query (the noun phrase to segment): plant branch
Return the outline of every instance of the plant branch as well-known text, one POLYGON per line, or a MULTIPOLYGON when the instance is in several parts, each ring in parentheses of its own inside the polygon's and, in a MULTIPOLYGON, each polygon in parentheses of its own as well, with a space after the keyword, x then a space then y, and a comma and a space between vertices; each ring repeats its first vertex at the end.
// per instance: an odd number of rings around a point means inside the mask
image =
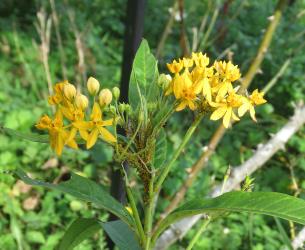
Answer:
MULTIPOLYGON (((263 166, 277 151, 282 150, 287 142, 305 123, 305 105, 301 104, 295 108, 294 114, 284 126, 266 143, 258 148, 251 158, 250 158, 241 165, 237 167, 233 168, 231 175, 226 182, 224 188, 225 192, 228 192, 239 186, 242 181, 248 176, 252 174, 263 166)), ((157 242, 155 250, 164 250, 178 239, 182 238, 203 215, 197 215, 182 220, 178 222, 173 225, 163 233, 157 242)), ((220 184, 213 189, 209 196, 213 197, 220 196, 223 184, 220 184)), ((304 238, 305 236, 305 229, 304 232, 304 238)))
POLYGON ((62 75, 64 79, 67 79, 67 72, 65 63, 66 63, 64 50, 63 47, 62 41, 59 28, 59 19, 56 10, 56 8, 54 0, 50 0, 50 3, 52 11, 52 17, 54 24, 56 37, 59 50, 60 54, 61 65, 62 71, 62 75))
POLYGON ((271 20, 269 25, 266 30, 256 56, 252 62, 246 74, 242 80, 241 92, 247 89, 251 83, 254 77, 257 73, 270 45, 272 38, 281 18, 283 10, 287 2, 286 0, 279 0, 277 6, 273 15, 270 19, 271 20))
POLYGON ((181 143, 177 149, 176 150, 172 158, 163 169, 157 181, 155 188, 155 192, 159 193, 159 192, 164 181, 172 167, 175 162, 180 155, 185 146, 190 139, 200 122, 203 117, 203 114, 199 114, 195 119, 194 121, 187 131, 181 143))
POLYGON ((156 58, 159 59, 161 57, 165 42, 167 38, 171 31, 171 29, 174 23, 175 17, 178 7, 178 0, 174 0, 174 3, 171 11, 170 16, 168 20, 164 30, 161 36, 161 38, 158 44, 156 51, 156 58))
MULTIPOLYGON (((177 192, 174 198, 171 199, 171 202, 162 214, 161 213, 160 219, 156 224, 156 226, 159 225, 160 221, 168 215, 172 210, 176 208, 183 199, 185 195, 187 190, 195 181, 202 169, 206 166, 208 161, 210 157, 214 152, 219 143, 223 137, 226 131, 222 124, 221 124, 214 133, 207 146, 207 150, 202 153, 198 160, 191 168, 189 176, 187 178, 177 192)), ((264 35, 256 56, 249 68, 241 84, 242 91, 246 89, 250 85, 257 70, 258 70, 267 50, 270 44, 271 39, 279 22, 281 16, 280 12, 281 13, 284 7, 285 0, 279 0, 278 4, 274 13, 274 17, 268 27, 264 35)))

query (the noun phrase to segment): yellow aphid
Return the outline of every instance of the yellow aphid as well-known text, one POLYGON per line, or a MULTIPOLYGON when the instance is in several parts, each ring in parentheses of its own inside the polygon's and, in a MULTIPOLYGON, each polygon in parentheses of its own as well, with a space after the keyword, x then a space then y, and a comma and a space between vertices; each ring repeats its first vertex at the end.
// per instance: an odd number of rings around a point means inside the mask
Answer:
POLYGON ((133 213, 132 209, 128 206, 125 207, 128 212, 132 215, 133 213))

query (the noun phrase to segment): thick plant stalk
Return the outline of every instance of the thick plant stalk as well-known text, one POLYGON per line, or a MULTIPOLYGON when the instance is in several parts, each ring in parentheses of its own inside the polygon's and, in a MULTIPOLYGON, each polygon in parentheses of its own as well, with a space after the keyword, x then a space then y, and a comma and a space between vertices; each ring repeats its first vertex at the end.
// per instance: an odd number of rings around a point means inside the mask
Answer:
POLYGON ((59 27, 59 19, 56 10, 56 8, 54 0, 50 0, 50 3, 52 11, 52 16, 54 24, 56 37, 59 50, 60 54, 61 65, 62 71, 62 75, 64 79, 67 79, 67 72, 65 62, 65 55, 64 51, 61 37, 59 27))
POLYGON ((75 37, 75 46, 77 51, 78 57, 78 69, 80 77, 77 80, 77 86, 79 90, 86 82, 87 78, 87 70, 85 60, 85 45, 83 41, 83 33, 79 31, 76 25, 75 20, 75 14, 72 10, 68 9, 67 13, 71 24, 71 28, 73 33, 75 37))
POLYGON ((259 70, 261 63, 263 60, 267 52, 272 39, 274 33, 278 25, 282 15, 282 12, 285 6, 287 1, 285 0, 279 0, 277 6, 273 15, 271 19, 271 21, 265 33, 255 58, 252 62, 248 71, 242 81, 241 91, 246 90, 259 70))
MULTIPOLYGON (((198 160, 191 168, 189 175, 182 185, 169 205, 162 214, 160 219, 156 225, 158 225, 162 219, 168 215, 172 210, 176 208, 183 199, 185 195, 188 188, 193 184, 201 170, 205 167, 210 157, 214 152, 217 146, 227 130, 221 124, 215 132, 207 146, 207 150, 203 152, 198 160)), ((256 56, 252 63, 241 84, 241 91, 245 90, 251 83, 255 74, 258 70, 269 46, 273 35, 281 17, 281 12, 282 12, 286 2, 285 0, 279 0, 275 11, 272 19, 264 35, 256 56)))
MULTIPOLYGON (((214 197, 219 196, 221 193, 222 187, 226 193, 239 186, 246 176, 250 175, 259 169, 279 150, 283 149, 288 140, 305 124, 305 105, 303 104, 295 108, 295 113, 289 120, 284 127, 283 127, 266 143, 258 148, 252 157, 248 159, 245 163, 237 167, 231 168, 235 170, 233 170, 231 175, 223 186, 222 184, 215 187, 212 191, 209 196, 214 197)), ((197 215, 182 220, 174 224, 162 234, 158 241, 156 245, 155 250, 162 250, 166 249, 173 243, 178 239, 182 238, 188 231, 203 215, 197 215)))
POLYGON ((174 23, 175 17, 178 7, 178 0, 175 0, 173 5, 171 13, 164 30, 161 36, 161 38, 158 44, 156 51, 156 58, 159 59, 161 58, 162 53, 164 46, 166 40, 171 31, 172 27, 174 23))
POLYGON ((38 33, 40 37, 41 42, 40 46, 40 50, 42 61, 44 67, 47 83, 48 83, 48 87, 49 95, 53 95, 52 80, 51 75, 48 58, 50 49, 50 42, 51 28, 52 22, 51 18, 48 17, 43 9, 42 9, 37 13, 37 17, 38 21, 35 25, 38 33))

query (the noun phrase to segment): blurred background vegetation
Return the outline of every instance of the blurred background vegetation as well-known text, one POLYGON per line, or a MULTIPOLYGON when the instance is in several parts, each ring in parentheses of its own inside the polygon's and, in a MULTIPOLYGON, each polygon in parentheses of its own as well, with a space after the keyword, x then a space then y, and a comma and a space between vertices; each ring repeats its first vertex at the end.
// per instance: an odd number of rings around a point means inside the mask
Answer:
MULTIPOLYGON (((42 113, 50 113, 46 100, 51 84, 66 79, 84 88, 87 76, 95 76, 105 88, 119 85, 123 48, 126 0, 64 0, 37 1, 1 0, 0 7, 0 124, 13 129, 35 132, 34 124, 42 113)), ((66 195, 40 188, 32 188, 15 179, 9 171, 21 166, 34 177, 57 182, 63 179, 68 171, 73 170, 109 186, 109 167, 112 162, 112 150, 100 144, 88 151, 66 149, 59 160, 47 145, 15 140, 0 134, 0 249, 54 249, 65 229, 78 214, 84 216, 97 216, 105 220, 108 216, 101 211, 89 210, 87 205, 66 195)), ((270 21, 277 2, 273 0, 184 0, 183 26, 174 0, 148 1, 145 11, 144 36, 159 59, 159 72, 166 72, 165 63, 194 49, 208 53, 211 59, 221 58, 233 60, 245 74, 256 53, 264 31, 270 21), (162 35, 167 25, 171 26, 167 38, 162 46, 162 35), (181 32, 185 43, 181 43, 181 32)), ((267 95, 268 104, 258 108, 258 124, 245 119, 228 131, 206 167, 187 194, 187 199, 206 195, 213 186, 221 181, 229 165, 236 166, 249 157, 259 144, 264 142, 283 125, 292 114, 294 105, 305 97, 305 0, 295 0, 288 3, 261 67, 249 90, 264 87, 289 59, 288 66, 267 95)), ((257 215, 238 214, 216 221, 199 240, 195 249, 263 249, 278 250, 284 245, 283 236, 274 220, 257 215)), ((255 190, 269 190, 292 194, 297 193, 304 198, 305 180, 305 131, 303 127, 287 144, 285 150, 278 153, 255 175, 255 190)), ((187 154, 179 160, 164 186, 159 213, 164 209, 187 175, 188 170, 200 155, 215 129, 214 125, 206 119, 187 149, 187 154)), ((175 114, 168 125, 168 155, 179 144, 181 137, 191 118, 190 114, 182 113, 175 114)), ((76 249, 107 249, 102 233, 94 239, 85 241, 76 249)), ((173 245, 171 249, 183 249, 196 231, 195 226, 182 240, 173 245)), ((287 234, 292 237, 295 228, 283 222, 287 234)))

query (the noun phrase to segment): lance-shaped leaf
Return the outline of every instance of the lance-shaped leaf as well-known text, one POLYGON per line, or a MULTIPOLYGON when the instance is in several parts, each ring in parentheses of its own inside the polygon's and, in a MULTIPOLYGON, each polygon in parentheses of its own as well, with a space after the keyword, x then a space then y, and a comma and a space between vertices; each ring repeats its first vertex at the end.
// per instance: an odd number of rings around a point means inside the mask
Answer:
POLYGON ((57 250, 70 250, 77 246, 79 244, 84 240, 90 237, 95 234, 98 230, 101 230, 102 226, 102 222, 98 221, 97 219, 89 218, 78 218, 69 226, 59 244, 57 248, 57 250))
POLYGON ((43 135, 31 133, 27 133, 21 132, 11 129, 3 127, 0 126, 0 132, 6 135, 19 138, 35 142, 44 143, 49 143, 49 136, 47 135, 43 135))
POLYGON ((154 236, 155 240, 159 234, 171 224, 186 217, 205 213, 212 216, 215 215, 223 215, 229 212, 248 212, 272 216, 288 220, 305 225, 305 201, 295 197, 284 194, 273 192, 229 192, 215 198, 207 199, 201 199, 197 198, 186 203, 174 211, 164 219, 158 228, 154 236))
MULTIPOLYGON (((8 128, 0 126, 0 133, 13 137, 17 138, 34 142, 43 143, 49 143, 50 141, 49 136, 48 134, 40 135, 42 134, 32 133, 28 133, 22 132, 8 128)), ((79 144, 84 144, 85 142, 80 136, 76 136, 76 142, 79 144)))
POLYGON ((17 169, 15 173, 22 180, 27 184, 35 186, 41 186, 60 191, 71 195, 81 200, 92 203, 94 205, 99 208, 102 208, 114 214, 119 218, 131 226, 133 226, 133 219, 123 205, 116 200, 106 191, 102 187, 102 186, 86 178, 73 173, 71 174, 71 178, 67 181, 56 184, 40 181, 32 179, 21 169, 17 169))
POLYGON ((147 103, 155 102, 157 97, 159 93, 159 89, 157 84, 158 72, 157 65, 157 61, 150 51, 148 43, 145 39, 143 39, 138 49, 134 60, 130 79, 129 92, 129 101, 132 107, 136 109, 139 104, 143 103, 142 97, 144 97, 147 103))
POLYGON ((104 229, 109 236, 116 245, 120 250, 141 250, 139 243, 136 238, 135 233, 129 228, 127 224, 119 220, 104 223, 96 219, 90 218, 78 218, 71 224, 65 233, 58 246, 56 250, 71 250, 79 244, 84 240, 90 237, 95 234, 99 230, 104 229))
POLYGON ((135 234, 127 225, 127 224, 119 220, 115 221, 104 223, 101 225, 112 240, 120 250, 141 250, 139 243, 136 238, 135 234))

